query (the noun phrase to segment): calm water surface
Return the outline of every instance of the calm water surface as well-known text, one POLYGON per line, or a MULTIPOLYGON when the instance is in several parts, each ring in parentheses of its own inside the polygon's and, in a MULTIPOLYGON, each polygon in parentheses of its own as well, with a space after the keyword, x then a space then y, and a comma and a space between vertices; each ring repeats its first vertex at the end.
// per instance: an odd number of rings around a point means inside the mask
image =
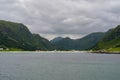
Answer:
POLYGON ((78 52, 79 53, 70 53, 70 52, 66 54, 58 52, 47 52, 49 53, 42 52, 38 53, 34 52, 13 52, 15 53, 10 52, 2 53, 1 51, 0 56, 0 80, 120 80, 120 55, 118 54, 92 54, 88 53, 83 54, 78 52))

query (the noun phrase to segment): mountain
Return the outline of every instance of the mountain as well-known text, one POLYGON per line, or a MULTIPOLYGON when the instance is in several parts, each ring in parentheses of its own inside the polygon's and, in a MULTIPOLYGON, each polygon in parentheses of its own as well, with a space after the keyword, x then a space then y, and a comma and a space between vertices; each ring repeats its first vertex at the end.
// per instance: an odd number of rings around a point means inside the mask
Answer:
POLYGON ((51 39, 51 43, 54 43, 59 41, 63 39, 62 37, 58 37, 54 38, 52 41, 51 39))
POLYGON ((56 39, 59 39, 57 38, 53 39, 51 42, 55 47, 57 50, 73 50, 75 48, 73 48, 75 44, 73 39, 71 39, 68 37, 64 38, 62 38, 56 41, 56 39))
POLYGON ((55 46, 57 50, 86 50, 92 48, 94 46, 103 38, 104 34, 105 33, 99 32, 95 32, 97 33, 93 33, 86 36, 80 39, 70 39, 69 37, 63 38, 59 37, 52 40, 51 39, 51 43, 55 46))
POLYGON ((0 47, 7 48, 15 48, 25 50, 53 50, 53 45, 46 39, 42 37, 37 34, 32 34, 25 25, 21 24, 22 23, 17 23, 8 21, 0 20, 0 47))
POLYGON ((120 47, 120 25, 119 25, 115 28, 111 29, 107 31, 104 37, 93 49, 97 50, 104 49, 116 48, 120 47))
POLYGON ((77 44, 76 43, 76 48, 82 50, 87 50, 91 48, 97 44, 104 36, 105 33, 101 32, 94 32, 96 33, 92 33, 80 39, 78 39, 76 40, 77 44))

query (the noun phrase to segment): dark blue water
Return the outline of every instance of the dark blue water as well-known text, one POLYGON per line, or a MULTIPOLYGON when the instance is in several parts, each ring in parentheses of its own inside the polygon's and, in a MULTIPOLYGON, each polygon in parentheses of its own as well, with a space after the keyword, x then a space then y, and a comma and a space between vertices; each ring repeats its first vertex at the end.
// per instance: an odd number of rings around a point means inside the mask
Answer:
POLYGON ((49 53, 43 52, 38 53, 34 52, 16 52, 12 53, 9 52, 3 53, 1 51, 0 56, 0 80, 120 80, 120 55, 118 54, 97 54, 83 53, 85 54, 77 53, 70 53, 70 52, 66 54, 58 52, 47 52, 49 53))

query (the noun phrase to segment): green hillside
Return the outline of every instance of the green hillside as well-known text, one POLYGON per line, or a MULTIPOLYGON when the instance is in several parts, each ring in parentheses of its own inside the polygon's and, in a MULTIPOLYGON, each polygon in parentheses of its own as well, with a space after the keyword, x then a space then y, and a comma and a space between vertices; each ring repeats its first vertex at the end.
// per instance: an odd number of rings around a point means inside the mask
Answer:
POLYGON ((12 48, 24 50, 52 50, 53 48, 52 44, 47 40, 43 38, 37 34, 32 34, 25 25, 24 25, 20 23, 15 23, 13 22, 0 20, 0 47, 7 48, 12 48))
POLYGON ((105 49, 113 51, 111 50, 115 51, 113 50, 119 51, 120 49, 120 26, 119 24, 116 28, 112 29, 111 29, 107 32, 106 33, 104 37, 93 49, 96 50, 98 50, 105 49))
POLYGON ((68 38, 69 37, 63 38, 59 37, 52 40, 51 43, 55 46, 57 50, 87 50, 93 47, 94 46, 103 38, 104 34, 105 33, 99 32, 95 33, 93 33, 86 36, 80 39, 76 39, 76 40, 68 38))

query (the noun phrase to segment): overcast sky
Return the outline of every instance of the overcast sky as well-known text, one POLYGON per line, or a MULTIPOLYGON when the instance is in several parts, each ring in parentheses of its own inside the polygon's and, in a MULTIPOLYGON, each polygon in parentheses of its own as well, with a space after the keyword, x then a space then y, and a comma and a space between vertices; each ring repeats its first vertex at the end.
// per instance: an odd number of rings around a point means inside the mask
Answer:
POLYGON ((57 36, 68 36, 72 38, 78 38, 93 32, 106 31, 111 28, 116 27, 119 23, 120 25, 120 0, 0 0, 0 19, 2 20, 6 20, 13 21, 25 24, 29 28, 32 33, 39 33, 40 35, 49 39, 51 39, 57 36))

